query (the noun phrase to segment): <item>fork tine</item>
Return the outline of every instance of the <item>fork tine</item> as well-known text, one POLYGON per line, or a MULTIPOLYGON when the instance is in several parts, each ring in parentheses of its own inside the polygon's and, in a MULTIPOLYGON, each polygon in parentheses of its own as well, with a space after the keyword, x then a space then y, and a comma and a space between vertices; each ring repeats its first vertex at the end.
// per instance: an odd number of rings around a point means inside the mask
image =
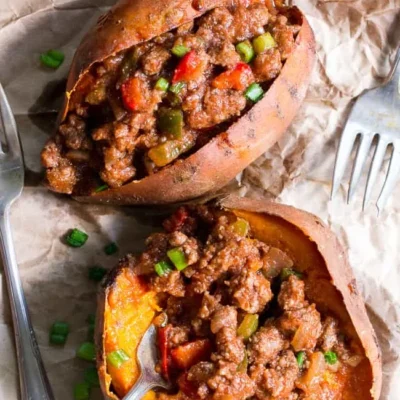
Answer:
POLYGON ((349 158, 353 148, 354 144, 356 138, 359 133, 359 130, 356 125, 348 122, 344 130, 343 130, 338 149, 335 162, 333 179, 331 195, 331 199, 333 198, 338 189, 344 174, 347 164, 349 158))
POLYGON ((376 179, 381 168, 386 151, 387 150, 388 142, 380 136, 378 140, 371 165, 367 180, 367 184, 364 196, 363 203, 363 209, 364 211, 369 202, 376 179))
POLYGON ((10 154, 17 155, 21 153, 21 149, 19 141, 17 128, 15 120, 12 111, 5 94, 3 87, 0 82, 0 110, 3 126, 5 136, 7 143, 8 150, 10 154))
POLYGON ((378 209, 379 214, 383 209, 393 189, 397 182, 399 176, 400 170, 400 142, 393 142, 393 150, 388 170, 384 184, 376 205, 378 209))
POLYGON ((357 187, 367 156, 370 150, 371 145, 374 135, 372 134, 362 134, 360 142, 357 152, 353 169, 350 181, 347 203, 349 203, 353 197, 357 187))

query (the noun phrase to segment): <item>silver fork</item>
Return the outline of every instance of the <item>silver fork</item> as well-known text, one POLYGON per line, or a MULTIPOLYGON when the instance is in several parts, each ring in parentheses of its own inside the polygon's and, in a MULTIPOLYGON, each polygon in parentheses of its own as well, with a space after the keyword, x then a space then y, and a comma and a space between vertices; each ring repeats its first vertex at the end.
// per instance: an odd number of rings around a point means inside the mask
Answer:
POLYGON ((331 197, 332 199, 340 185, 351 153, 357 138, 360 139, 351 176, 347 201, 350 202, 354 195, 368 155, 375 140, 377 142, 370 168, 363 200, 363 211, 368 204, 378 175, 383 163, 388 146, 392 149, 388 168, 385 180, 376 204, 379 213, 384 207, 397 182, 400 172, 400 52, 399 46, 392 70, 382 86, 365 92, 359 96, 354 104, 342 133, 336 158, 331 197))
POLYGON ((26 400, 50 400, 54 399, 50 385, 45 372, 31 322, 18 270, 9 221, 9 211, 12 204, 21 194, 24 181, 24 167, 22 153, 15 121, 12 112, 5 95, 3 88, 0 83, 0 109, 5 137, 4 149, 0 140, 0 252, 2 256, 3 264, 11 307, 13 321, 20 381, 21 399, 26 400))

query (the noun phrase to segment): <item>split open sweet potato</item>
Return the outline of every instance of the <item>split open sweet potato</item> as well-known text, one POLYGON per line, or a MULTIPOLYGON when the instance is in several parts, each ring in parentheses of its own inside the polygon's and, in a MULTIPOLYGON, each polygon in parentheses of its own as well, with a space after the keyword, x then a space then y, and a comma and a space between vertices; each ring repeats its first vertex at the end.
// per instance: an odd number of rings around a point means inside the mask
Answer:
POLYGON ((97 327, 97 361, 103 393, 106 398, 121 399, 139 377, 135 354, 140 338, 152 322, 159 326, 160 371, 175 387, 171 394, 150 392, 147 398, 164 400, 225 399, 378 400, 380 395, 382 375, 380 351, 361 296, 358 291, 345 252, 332 232, 315 216, 291 207, 258 200, 227 198, 217 207, 198 206, 180 209, 163 224, 165 232, 152 235, 146 242, 147 248, 143 254, 125 258, 108 277, 100 294, 97 327), (124 352, 127 360, 117 366, 112 358, 116 350, 124 352))
POLYGON ((64 105, 60 113, 57 133, 46 145, 42 153, 42 162, 46 170, 46 183, 51 190, 72 195, 81 201, 115 204, 158 204, 180 202, 214 192, 225 185, 248 165, 272 146, 287 129, 305 96, 315 58, 315 45, 313 33, 304 15, 295 7, 285 7, 280 1, 258 0, 253 1, 181 0, 168 1, 120 0, 86 36, 77 50, 70 71, 64 105))

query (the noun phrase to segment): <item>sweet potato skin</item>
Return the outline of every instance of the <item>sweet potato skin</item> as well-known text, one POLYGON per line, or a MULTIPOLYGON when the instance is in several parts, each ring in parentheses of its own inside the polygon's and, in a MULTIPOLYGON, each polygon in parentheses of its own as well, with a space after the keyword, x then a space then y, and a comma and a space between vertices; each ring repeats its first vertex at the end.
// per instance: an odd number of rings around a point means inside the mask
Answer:
MULTIPOLYGON (((261 101, 254 105, 250 111, 194 154, 184 160, 180 160, 158 172, 143 179, 129 183, 121 187, 86 196, 76 197, 77 201, 120 205, 159 204, 175 203, 196 198, 217 190, 227 184, 248 165, 270 148, 285 132, 298 110, 305 96, 315 59, 315 40, 312 30, 305 17, 297 10, 299 18, 302 22, 300 31, 297 37, 295 50, 286 62, 281 72, 261 101)), ((75 55, 69 75, 64 105, 59 117, 59 123, 63 121, 67 113, 69 99, 80 79, 92 64, 143 41, 150 39, 197 17, 216 6, 229 4, 228 0, 209 0, 201 1, 175 0, 168 2, 144 0, 120 0, 110 12, 100 19, 97 25, 87 34, 75 55), (193 6, 201 3, 202 7, 199 11, 193 6)))
MULTIPOLYGON (((222 207, 233 212, 238 216, 247 220, 256 238, 271 246, 276 247, 286 252, 294 262, 298 271, 305 272, 306 293, 308 298, 317 304, 319 310, 332 313, 340 320, 346 334, 357 343, 364 350, 366 357, 356 368, 357 372, 346 388, 343 400, 378 400, 381 391, 382 377, 382 363, 379 347, 372 327, 367 315, 363 300, 356 287, 355 281, 344 250, 335 236, 323 222, 313 215, 292 207, 262 200, 229 197, 219 202, 222 207)), ((99 321, 103 321, 105 297, 115 281, 116 274, 112 274, 101 294, 98 306, 98 331, 97 337, 98 349, 98 364, 103 392, 113 399, 119 399, 107 390, 110 383, 100 368, 104 367, 103 342, 104 323, 99 321)))
MULTIPOLYGON (((334 312, 344 325, 347 334, 360 341, 369 362, 360 366, 364 371, 365 385, 370 379, 370 390, 362 392, 356 399, 366 399, 378 400, 380 395, 382 383, 382 363, 380 349, 372 326, 368 317, 363 299, 357 289, 355 280, 345 252, 335 235, 318 217, 292 207, 262 200, 239 198, 231 196, 221 201, 221 206, 231 210, 237 215, 248 220, 253 232, 257 238, 288 253, 295 262, 296 268, 310 276, 310 282, 306 283, 307 296, 318 305, 334 312)), ((355 388, 360 382, 353 382, 355 388)), ((355 399, 350 394, 349 399, 355 399)))

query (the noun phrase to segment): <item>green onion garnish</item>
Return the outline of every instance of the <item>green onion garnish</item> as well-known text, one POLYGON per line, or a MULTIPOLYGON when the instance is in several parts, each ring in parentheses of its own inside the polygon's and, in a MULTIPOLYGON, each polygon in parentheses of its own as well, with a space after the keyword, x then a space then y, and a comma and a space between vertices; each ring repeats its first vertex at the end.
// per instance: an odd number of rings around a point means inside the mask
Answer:
POLYGON ((119 349, 107 355, 107 361, 113 366, 118 369, 127 361, 131 359, 130 358, 122 349, 119 349))
POLYGON ((190 49, 187 47, 183 45, 175 45, 171 50, 172 53, 178 57, 182 57, 189 52, 190 49))
POLYGON ((299 368, 303 368, 302 367, 305 361, 305 352, 303 351, 301 351, 296 354, 297 365, 298 363, 299 368))
POLYGON ((253 83, 246 89, 245 94, 246 98, 254 102, 256 102, 260 100, 263 96, 264 92, 260 85, 256 83, 253 83))
POLYGON ((272 48, 276 47, 276 42, 272 36, 269 32, 267 32, 253 39, 253 46, 256 53, 259 54, 264 52, 272 48))
POLYGON ((324 357, 326 362, 331 365, 335 364, 338 360, 337 354, 335 352, 331 351, 328 351, 324 353, 324 357))
POLYGON ((63 62, 65 57, 63 53, 59 51, 55 50, 49 50, 49 51, 40 55, 40 60, 42 64, 43 65, 50 68, 57 69, 62 63, 63 62))
POLYGON ((88 383, 78 383, 80 384, 76 384, 74 388, 74 400, 88 400, 90 397, 90 387, 88 383))
POLYGON ((68 336, 63 335, 50 333, 49 340, 50 343, 52 344, 59 345, 63 345, 66 343, 67 337, 68 336))
POLYGON ((107 272, 106 268, 95 266, 88 268, 88 275, 89 279, 94 281, 96 282, 100 282, 106 274, 107 272))
POLYGON ((155 271, 160 277, 168 275, 172 270, 172 266, 166 261, 161 261, 157 263, 156 263, 154 267, 155 271))
POLYGON ((282 281, 287 280, 292 274, 300 279, 304 278, 303 277, 303 274, 291 268, 283 268, 280 274, 280 278, 282 281))
POLYGON ((115 242, 112 242, 104 247, 104 250, 105 254, 110 255, 115 254, 118 250, 118 248, 115 242))
POLYGON ((255 54, 252 45, 247 39, 246 41, 240 43, 236 45, 236 50, 239 54, 243 62, 250 63, 254 57, 255 54))
POLYGON ((78 229, 71 229, 66 237, 66 241, 69 246, 74 247, 76 248, 81 247, 85 244, 88 238, 88 236, 85 232, 81 231, 78 229))
POLYGON ((84 381, 92 387, 98 387, 100 386, 98 374, 97 369, 95 366, 91 366, 86 369, 84 373, 84 381))
POLYGON ((173 93, 175 94, 179 94, 184 87, 185 87, 185 83, 183 82, 178 82, 170 86, 169 90, 173 93))
POLYGON ((178 248, 174 248, 167 251, 167 255, 168 257, 172 262, 175 266, 177 270, 181 271, 187 267, 188 265, 187 261, 186 256, 182 250, 178 248))
POLYGON ((89 314, 86 320, 86 322, 90 325, 94 325, 95 323, 95 318, 96 318, 95 314, 89 314))
POLYGON ((169 83, 168 80, 162 77, 158 79, 155 85, 155 89, 163 91, 167 91, 169 87, 169 83))
POLYGON ((78 358, 88 361, 94 361, 96 356, 96 352, 94 343, 89 342, 85 342, 81 344, 81 345, 78 349, 76 354, 78 358))
POLYGON ((102 185, 100 186, 95 189, 95 193, 97 193, 107 190, 109 188, 107 184, 102 185))
POLYGON ((67 323, 63 322, 56 322, 52 325, 51 329, 51 333, 60 335, 67 336, 69 332, 69 327, 67 323))

